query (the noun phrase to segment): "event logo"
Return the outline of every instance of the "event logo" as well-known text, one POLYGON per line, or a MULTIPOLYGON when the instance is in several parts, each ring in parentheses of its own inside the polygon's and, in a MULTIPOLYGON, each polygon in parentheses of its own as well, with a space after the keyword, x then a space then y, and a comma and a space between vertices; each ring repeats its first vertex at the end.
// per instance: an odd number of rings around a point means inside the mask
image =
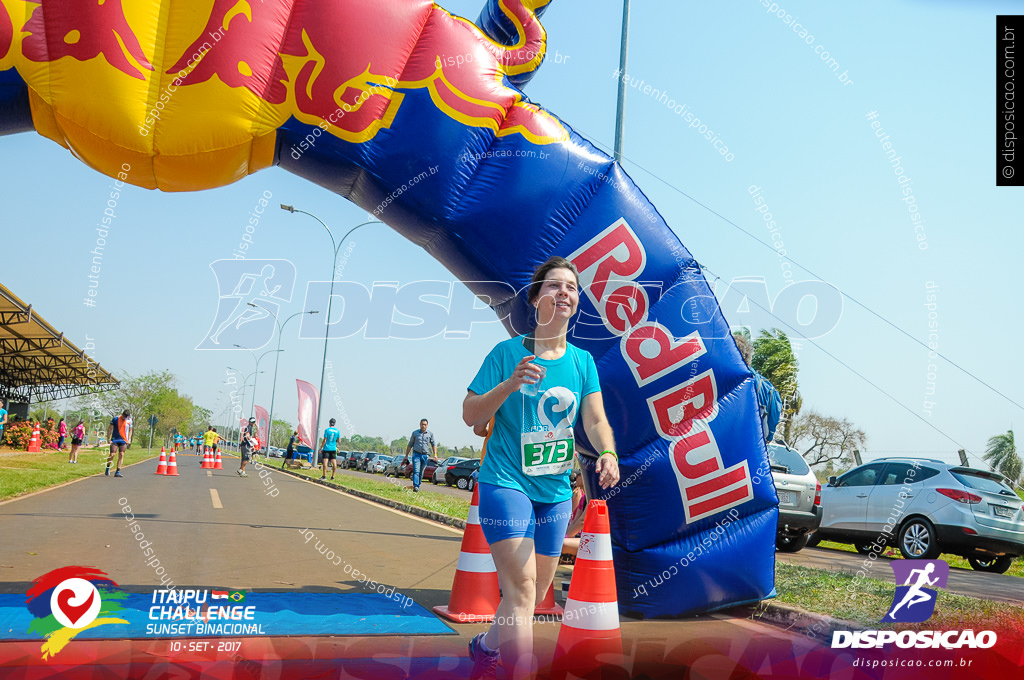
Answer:
MULTIPOLYGON (((950 567, 944 560, 897 560, 890 562, 896 578, 897 585, 892 605, 881 622, 919 623, 927 620, 933 615, 938 591, 925 586, 946 587, 950 567)), ((910 630, 898 631, 890 630, 834 631, 831 648, 879 649, 891 644, 903 649, 915 648, 920 649, 988 649, 997 643, 997 633, 987 630, 976 632, 972 629, 939 631, 935 630, 910 630)))
POLYGON ((129 624, 126 620, 112 616, 124 611, 121 602, 128 594, 120 589, 115 582, 108 578, 106 573, 93 567, 69 566, 54 570, 35 579, 27 594, 26 607, 34 618, 27 631, 47 638, 41 648, 43 660, 57 655, 78 633, 107 624, 129 624))
POLYGON ((891 621, 909 623, 924 622, 933 615, 938 591, 924 586, 946 587, 949 570, 949 566, 944 560, 935 560, 896 560, 890 562, 896 578, 896 583, 904 583, 896 588, 891 608, 883 618, 883 622, 891 621))
POLYGON ((212 262, 210 266, 216 276, 219 296, 217 313, 208 334, 196 348, 200 350, 234 349, 236 345, 249 349, 256 349, 265 345, 272 339, 276 326, 275 318, 279 313, 281 304, 291 302, 296 276, 294 264, 287 260, 251 260, 223 259, 212 262))

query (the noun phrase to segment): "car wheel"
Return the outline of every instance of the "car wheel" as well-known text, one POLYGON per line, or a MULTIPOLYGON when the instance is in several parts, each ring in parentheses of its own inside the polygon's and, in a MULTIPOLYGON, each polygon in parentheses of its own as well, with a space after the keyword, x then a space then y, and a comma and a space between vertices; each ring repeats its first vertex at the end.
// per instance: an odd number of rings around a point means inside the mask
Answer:
POLYGON ((434 485, 438 485, 439 483, 436 473, 432 476, 431 480, 434 485))
POLYGON ((801 536, 790 536, 778 535, 776 541, 776 549, 781 552, 794 553, 799 551, 804 548, 807 544, 809 538, 806 534, 801 536))
POLYGON ((469 479, 462 477, 457 480, 457 487, 460 489, 467 490, 469 486, 469 479))
POLYGON ((814 547, 818 545, 821 541, 821 537, 819 532, 816 531, 808 535, 808 539, 806 547, 814 547))
POLYGON ((853 545, 857 552, 863 555, 869 555, 872 551, 873 542, 857 542, 853 544, 853 545))
POLYGON ((909 559, 935 559, 939 557, 941 551, 933 525, 927 520, 922 518, 915 518, 904 524, 900 531, 898 541, 898 547, 904 558, 909 559))
POLYGON ((1001 556, 993 558, 985 558, 967 557, 968 561, 972 568, 979 571, 1001 574, 1005 573, 1012 564, 1013 558, 1009 556, 1001 556))

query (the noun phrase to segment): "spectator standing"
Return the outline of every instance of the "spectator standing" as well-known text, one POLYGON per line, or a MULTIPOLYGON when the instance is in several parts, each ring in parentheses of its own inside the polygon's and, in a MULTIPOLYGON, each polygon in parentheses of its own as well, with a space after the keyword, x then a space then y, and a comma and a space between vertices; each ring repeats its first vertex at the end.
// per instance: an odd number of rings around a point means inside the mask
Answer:
POLYGON ((290 438, 286 450, 283 462, 281 467, 284 469, 289 461, 295 457, 295 452, 294 447, 298 439, 299 441, 298 431, 296 430, 290 438))
POLYGON ((414 492, 418 492, 420 487, 422 473, 427 463, 428 456, 432 454, 436 459, 436 443, 433 433, 428 430, 428 420, 424 418, 420 422, 418 430, 414 430, 410 437, 405 454, 408 456, 411 449, 413 453, 412 459, 413 471, 412 479, 414 492))
POLYGON ((2 443, 3 438, 3 434, 5 426, 8 420, 8 412, 6 409, 7 402, 2 398, 0 398, 0 443, 2 443))
POLYGON ((67 425, 64 418, 62 417, 59 422, 57 430, 59 438, 57 448, 58 451, 63 450, 64 444, 66 439, 67 431, 67 425))
POLYGON ((72 436, 71 447, 69 455, 69 463, 73 464, 77 464, 77 455, 84 438, 85 430, 84 420, 80 419, 76 425, 72 430, 72 436))

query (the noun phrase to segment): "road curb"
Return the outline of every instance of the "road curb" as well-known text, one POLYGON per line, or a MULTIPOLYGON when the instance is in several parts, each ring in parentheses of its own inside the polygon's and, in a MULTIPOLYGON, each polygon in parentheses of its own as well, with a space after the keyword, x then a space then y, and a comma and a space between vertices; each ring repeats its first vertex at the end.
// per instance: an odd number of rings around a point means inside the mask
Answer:
POLYGON ((857 631, 866 630, 865 626, 856 622, 838 619, 825 615, 814 613, 796 606, 768 600, 756 604, 725 611, 747 612, 746 617, 754 621, 766 622, 792 632, 801 634, 810 639, 829 643, 835 631, 857 631))
POLYGON ((291 470, 276 467, 271 469, 283 472, 302 480, 332 488, 365 500, 381 504, 391 508, 459 529, 465 531, 466 521, 461 519, 448 516, 438 512, 410 505, 397 500, 384 498, 371 493, 337 484, 325 479, 316 479, 298 474, 291 470))

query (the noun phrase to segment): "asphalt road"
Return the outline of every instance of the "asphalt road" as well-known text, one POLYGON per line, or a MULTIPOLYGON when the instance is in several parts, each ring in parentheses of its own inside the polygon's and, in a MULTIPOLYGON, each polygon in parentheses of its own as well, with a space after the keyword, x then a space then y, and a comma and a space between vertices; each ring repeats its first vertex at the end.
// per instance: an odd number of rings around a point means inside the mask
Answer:
MULTIPOLYGON (((366 592, 361 583, 343 570, 347 564, 381 583, 391 585, 426 608, 447 603, 461 544, 461 532, 268 469, 269 479, 264 481, 250 465, 248 479, 236 476, 237 459, 224 459, 225 470, 200 470, 198 457, 178 456, 179 477, 155 476, 153 460, 124 469, 125 478, 96 476, 58 488, 0 504, 0 593, 24 594, 33 579, 55 568, 74 564, 95 566, 107 572, 125 591, 148 592, 162 585, 125 518, 130 512, 167 573, 180 588, 254 589, 259 591, 366 592), (314 548, 319 540, 344 560, 336 567, 314 548)), ((818 643, 746 617, 749 611, 734 615, 723 613, 675 621, 622 621, 623 644, 632 676, 677 677, 682 666, 731 663, 722 653, 750 655, 752 659, 831 652, 818 643)), ((461 671, 467 670, 466 643, 483 625, 455 625, 458 636, 401 639, 364 638, 374 649, 395 646, 399 654, 446 659, 461 671)), ((310 638, 314 655, 340 654, 341 647, 361 638, 310 638)), ((543 622, 535 627, 538 654, 552 648, 560 624, 543 622)), ((563 568, 555 583, 569 575, 563 568)))
MULTIPOLYGON (((1002 574, 995 574, 951 567, 945 590, 969 596, 1008 603, 1018 606, 1024 606, 1024 578, 1002 574)), ((804 549, 796 553, 776 552, 777 560, 790 564, 820 569, 837 570, 852 574, 863 568, 866 560, 864 555, 826 548, 816 547, 804 549)), ((888 564, 892 559, 880 557, 873 561, 868 573, 870 577, 895 582, 894 574, 888 564)))

